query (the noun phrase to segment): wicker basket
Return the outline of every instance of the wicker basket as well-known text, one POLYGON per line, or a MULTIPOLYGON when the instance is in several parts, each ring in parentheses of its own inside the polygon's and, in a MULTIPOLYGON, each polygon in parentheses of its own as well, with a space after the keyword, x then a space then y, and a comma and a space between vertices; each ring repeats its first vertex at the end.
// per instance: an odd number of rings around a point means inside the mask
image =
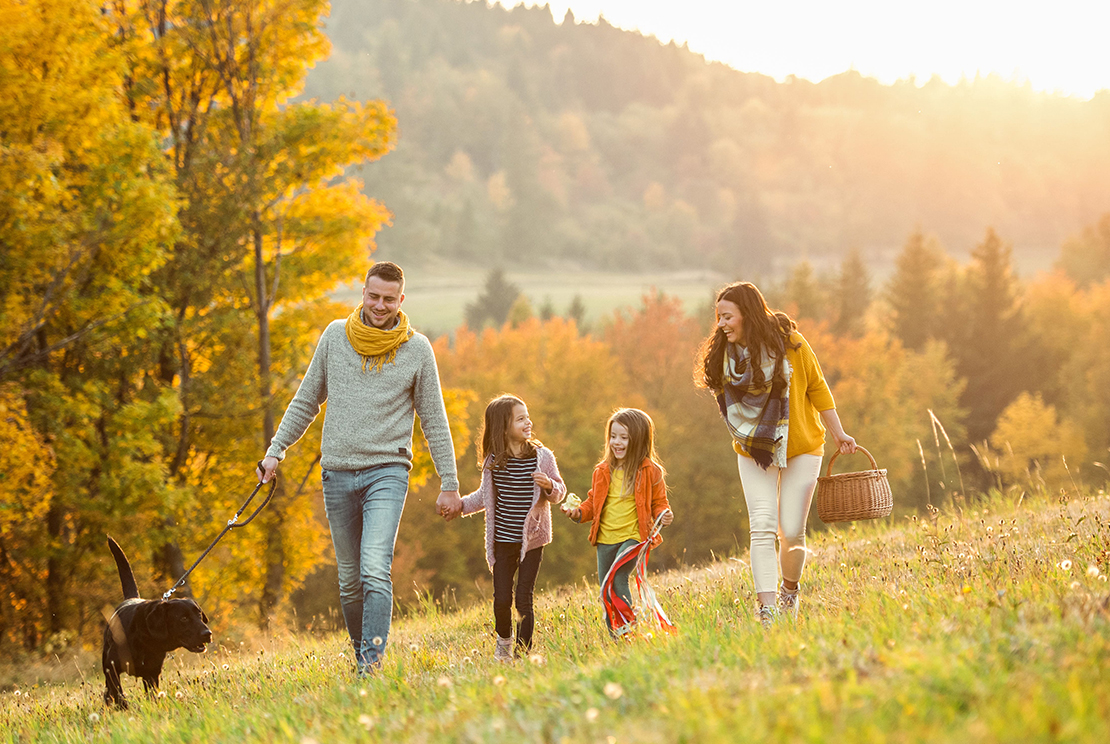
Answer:
POLYGON ((893 502, 886 469, 879 469, 875 460, 865 447, 857 446, 857 450, 866 454, 873 469, 832 475, 832 466, 840 453, 834 453, 828 464, 826 475, 818 478, 816 496, 819 517, 826 523, 881 518, 890 515, 893 502))

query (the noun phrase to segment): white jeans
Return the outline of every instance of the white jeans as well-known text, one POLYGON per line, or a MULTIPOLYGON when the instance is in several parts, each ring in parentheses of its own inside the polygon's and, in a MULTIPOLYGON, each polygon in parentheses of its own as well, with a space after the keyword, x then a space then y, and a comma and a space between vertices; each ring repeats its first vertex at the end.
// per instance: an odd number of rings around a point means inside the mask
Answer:
POLYGON ((751 458, 738 454, 738 467, 749 515, 750 527, 750 559, 756 593, 776 592, 778 588, 780 564, 782 577, 793 582, 799 581, 806 558, 805 532, 808 515, 822 460, 821 456, 806 454, 789 458, 784 469, 771 466, 764 470, 751 458), (776 560, 776 534, 780 542, 780 552, 776 560))

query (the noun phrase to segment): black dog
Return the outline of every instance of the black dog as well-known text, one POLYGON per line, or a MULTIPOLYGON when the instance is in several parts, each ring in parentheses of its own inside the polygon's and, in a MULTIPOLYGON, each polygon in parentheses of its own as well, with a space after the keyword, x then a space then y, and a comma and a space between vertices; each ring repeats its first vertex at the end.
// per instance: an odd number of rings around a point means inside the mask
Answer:
POLYGON ((102 663, 106 686, 104 701, 122 708, 128 707, 122 692, 120 673, 127 673, 141 678, 148 693, 156 691, 166 654, 180 647, 201 654, 213 635, 207 626, 208 618, 193 599, 140 600, 135 579, 127 557, 117 543, 109 536, 108 543, 116 562, 125 599, 115 610, 104 631, 102 663))

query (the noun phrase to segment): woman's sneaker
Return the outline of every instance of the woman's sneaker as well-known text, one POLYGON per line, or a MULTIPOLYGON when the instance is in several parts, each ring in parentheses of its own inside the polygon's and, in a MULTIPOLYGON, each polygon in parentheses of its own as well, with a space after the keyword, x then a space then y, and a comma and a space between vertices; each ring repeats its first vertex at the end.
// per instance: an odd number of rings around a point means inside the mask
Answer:
POLYGON ((513 638, 502 638, 498 637, 496 643, 494 657, 495 661, 502 662, 510 662, 513 658, 513 638))
POLYGON ((799 606, 799 589, 792 592, 782 589, 779 595, 779 604, 782 613, 793 621, 797 621, 799 606))
POLYGON ((764 629, 769 629, 778 622, 780 614, 778 608, 773 605, 760 605, 756 614, 759 621, 764 629))

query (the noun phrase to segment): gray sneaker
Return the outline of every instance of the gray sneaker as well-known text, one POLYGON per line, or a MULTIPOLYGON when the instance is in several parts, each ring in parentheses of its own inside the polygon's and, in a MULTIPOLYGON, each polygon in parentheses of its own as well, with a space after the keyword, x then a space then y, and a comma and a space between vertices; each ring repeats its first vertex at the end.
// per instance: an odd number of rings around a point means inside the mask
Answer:
POLYGON ((495 661, 502 662, 508 662, 512 660, 513 656, 513 638, 504 638, 498 637, 496 643, 494 657, 495 661))
POLYGON ((780 615, 779 609, 774 605, 760 605, 756 615, 759 621, 764 629, 769 629, 778 622, 780 615))
POLYGON ((782 589, 779 594, 779 604, 782 614, 795 621, 797 620, 800 600, 799 593, 799 589, 792 592, 782 589))

